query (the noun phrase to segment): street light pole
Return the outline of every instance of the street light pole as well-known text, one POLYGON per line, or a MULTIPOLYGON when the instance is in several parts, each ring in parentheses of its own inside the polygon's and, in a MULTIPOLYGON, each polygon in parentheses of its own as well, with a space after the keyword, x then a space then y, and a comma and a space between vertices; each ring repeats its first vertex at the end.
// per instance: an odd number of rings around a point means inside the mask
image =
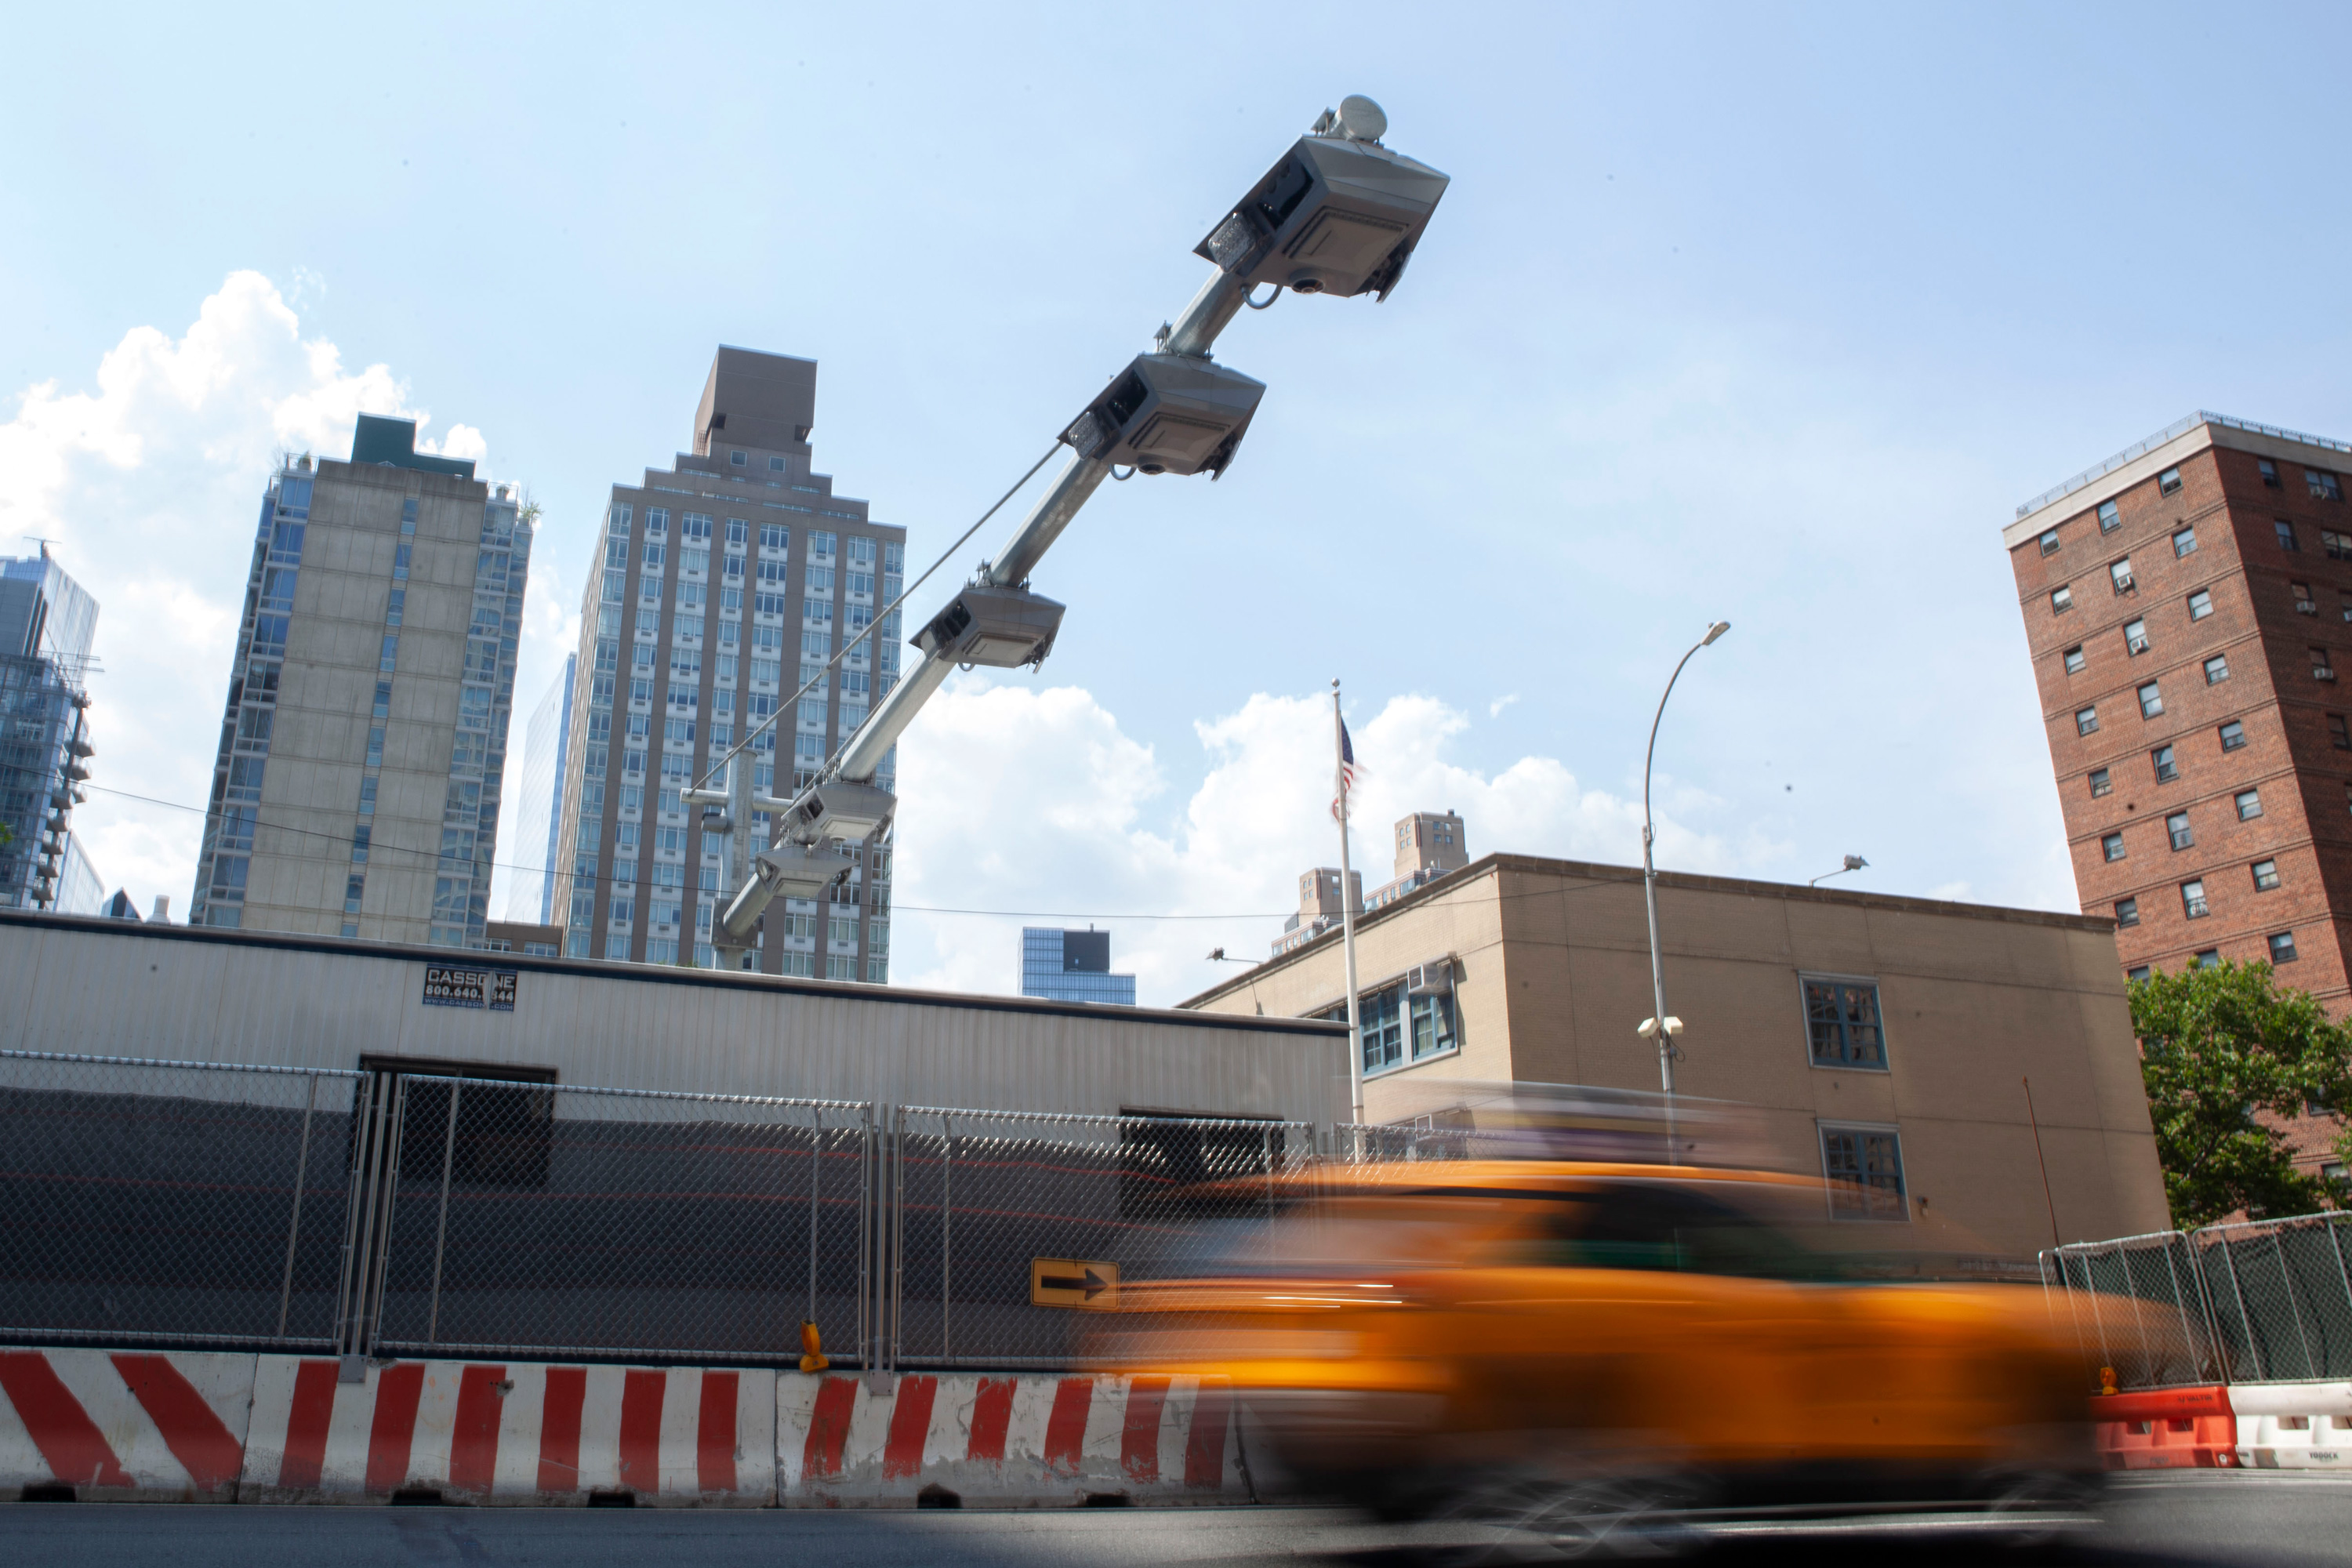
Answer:
POLYGON ((1651 805, 1651 773, 1657 734, 1666 703, 1683 669, 1692 657, 1731 629, 1727 621, 1711 623, 1702 638, 1682 656, 1671 676, 1654 719, 1645 756, 1643 780, 1643 877, 1654 1006, 1647 1033, 1657 1042, 1662 1087, 1665 1100, 1669 1163, 1675 1163, 1674 1043, 1676 1024, 1666 1013, 1660 948, 1654 856, 1654 831, 1651 805))

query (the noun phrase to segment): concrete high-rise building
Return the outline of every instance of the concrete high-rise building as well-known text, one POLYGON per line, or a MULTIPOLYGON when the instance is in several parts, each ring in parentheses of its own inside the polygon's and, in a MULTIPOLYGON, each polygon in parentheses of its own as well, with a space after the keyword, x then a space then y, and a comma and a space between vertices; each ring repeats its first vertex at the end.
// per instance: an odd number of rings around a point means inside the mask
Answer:
POLYGON ((565 784, 565 749, 570 737, 572 700, 578 655, 567 654, 562 671, 533 711, 527 728, 518 842, 513 850, 512 882, 505 915, 507 921, 545 925, 553 921, 557 839, 565 784))
POLYGON ((90 757, 86 679, 99 605, 51 557, 44 545, 38 556, 0 560, 0 822, 9 829, 9 842, 0 846, 0 906, 93 914, 103 893, 71 833, 70 819, 90 757))
MULTIPOLYGON (((2352 507, 2344 499, 2352 444, 2198 413, 2021 506, 2003 532, 2016 577, 2083 911, 2114 919, 2119 956, 2130 975, 2233 959, 2271 961, 2282 984, 2314 994, 2339 1019, 2352 1010, 2345 934, 2352 917, 2352 507)), ((2320 1163, 2323 1139, 2312 1141, 2305 1163, 2320 1163)))
POLYGON ((268 480, 254 546, 191 913, 191 923, 479 947, 487 917, 520 626, 533 527, 511 488, 476 479, 473 462, 415 453, 414 422, 359 416, 350 462, 294 458, 268 480))
MULTIPOLYGON (((818 683, 746 751, 757 793, 786 795, 813 777, 899 675, 899 626, 893 614, 823 679, 825 663, 898 595, 904 574, 904 530, 872 523, 865 502, 834 495, 830 478, 811 471, 816 363, 725 346, 718 350, 695 416, 690 452, 611 490, 604 529, 587 573, 557 856, 557 909, 569 956, 711 965, 710 931, 727 841, 679 802, 729 751, 810 679, 818 683)), ((766 973, 877 983, 887 981, 890 856, 887 826, 826 901, 782 900, 763 917, 758 968, 766 973)), ((756 844, 772 837, 766 813, 752 814, 756 844)), ((895 752, 875 782, 894 788, 895 752)))
POLYGON ((1024 927, 1021 935, 1021 994, 1034 998, 1132 1006, 1137 1003, 1134 974, 1109 973, 1109 932, 1024 927))

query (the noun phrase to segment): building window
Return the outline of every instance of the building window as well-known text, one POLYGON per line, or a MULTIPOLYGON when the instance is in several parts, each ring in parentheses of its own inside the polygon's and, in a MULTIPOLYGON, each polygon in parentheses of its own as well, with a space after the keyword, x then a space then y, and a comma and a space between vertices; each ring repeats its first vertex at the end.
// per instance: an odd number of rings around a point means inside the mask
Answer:
POLYGON ((2225 752, 2242 748, 2247 743, 2242 721, 2232 721, 2221 725, 2219 731, 2221 749, 2225 752))
POLYGON ((2132 657, 2147 651, 2150 646, 2144 619, 2135 619, 2126 624, 2123 629, 2126 641, 2127 651, 2132 657))
POLYGON ((2126 898, 2115 902, 2114 909, 2116 922, 2119 928, 2136 926, 2140 922, 2136 898, 2126 898))
POLYGON ((2071 675, 2082 672, 2085 666, 2084 651, 2080 644, 2063 650, 2063 664, 2065 672, 2071 675))
POLYGON ((2293 524, 2285 519, 2274 519, 2274 529, 2278 544, 2283 551, 2296 552, 2299 548, 2293 524))
POLYGON ((2348 623, 2352 623, 2352 590, 2339 590, 2343 619, 2348 623))
POLYGON ((2196 551, 2198 546, 2193 526, 2183 527, 2172 535, 2172 546, 2177 558, 2183 558, 2196 551))
POLYGON ((2345 498, 2338 475, 2329 471, 2306 468, 2305 474, 2308 493, 2314 499, 2340 502, 2345 498))
POLYGON ((2177 466, 2163 471, 2158 477, 2159 495, 2168 497, 2179 491, 2182 486, 2180 472, 2177 466))
POLYGON ((2090 793, 2095 797, 2103 796, 2110 793, 2112 786, 2110 771, 2104 767, 2091 771, 2089 777, 2090 793))
POLYGON ((2120 595, 2131 592, 2135 586, 2135 581, 2128 558, 2111 563, 2109 568, 2114 592, 2120 595))
POLYGON ((2324 552, 2329 558, 2342 560, 2352 559, 2352 535, 2322 529, 2321 537, 2324 552))
POLYGON ((1905 1184, 1898 1133, 1891 1129, 1822 1125, 1821 1130, 1822 1169, 1828 1186, 1831 1215, 1835 1220, 1899 1222, 1908 1220, 1908 1205, 1905 1184))
POLYGON ((2188 605, 2192 621, 2200 620, 2213 613, 2210 591, 2200 589, 2192 593, 2188 599, 2188 605))
POLYGON ((2201 879, 2191 879, 2181 884, 2179 889, 2186 919, 2202 919, 2210 912, 2201 879))
POLYGON ((2323 647, 2311 647, 2310 652, 2313 676, 2315 679, 2331 681, 2336 678, 2328 650, 2323 647))
POLYGON ((2167 816, 2166 826, 2171 848, 2177 851, 2193 847, 2194 839, 2188 815, 2184 812, 2177 812, 2167 816))
POLYGON ((2316 615, 2316 605, 2309 585, 2301 583, 2290 583, 2296 613, 2306 615, 2316 615))
POLYGON ((2045 531, 2039 537, 2040 552, 2045 556, 2057 552, 2060 548, 2060 539, 2057 531, 2053 529, 2045 531))
POLYGON ((2099 726, 2095 705, 2077 710, 2074 716, 2079 735, 2086 736, 2096 731, 2099 726))
POLYGON ((2266 939, 2271 961, 2274 965, 2295 962, 2298 955, 2293 933, 2289 931, 2272 934, 2266 939))
POLYGON ((2146 982, 2150 976, 2150 968, 2146 965, 2133 967, 2127 971, 2127 982, 2146 982))
POLYGON ((2225 655, 2215 655, 2203 661, 2204 679, 2209 686, 2221 683, 2229 679, 2230 672, 2225 655))
POLYGON ((1886 1065, 1877 986, 1874 979, 1801 975, 1812 1065, 1885 1070, 1886 1065))
POLYGON ((2207 949, 2197 952, 2193 958, 2193 966, 2199 968, 2214 968, 2220 966, 2221 959, 2218 949, 2207 949))
POLYGON ((2265 859, 2253 863, 2251 873, 2257 892, 2273 890, 2280 887, 2281 879, 2274 859, 2265 859))
POLYGON ((2104 859, 2108 862, 2116 862, 2126 858, 2125 841, 2120 832, 2113 832, 2103 837, 2101 842, 2104 859))
POLYGON ((2161 784, 2174 782, 2179 776, 2176 763, 2174 747, 2168 744, 2155 749, 2151 753, 2151 760, 2156 781, 2161 784))
POLYGON ((2073 605, 2070 587, 2063 585, 2050 593, 2049 600, 2053 614, 2063 614, 2071 609, 2073 605))
POLYGON ((2144 719, 2160 716, 2164 710, 2158 682, 2151 681, 2139 687, 2137 694, 2140 710, 2144 719))
POLYGON ((2239 820, 2251 820, 2263 816, 2257 788, 2237 793, 2234 799, 2239 820))
POLYGON ((2352 726, 2348 726, 2346 716, 2336 714, 2326 715, 2330 742, 2335 748, 2352 751, 2352 726))
POLYGON ((2120 520, 2117 503, 2112 500, 2100 503, 2095 511, 2099 528, 2102 533, 2111 532, 2119 525, 2120 520))

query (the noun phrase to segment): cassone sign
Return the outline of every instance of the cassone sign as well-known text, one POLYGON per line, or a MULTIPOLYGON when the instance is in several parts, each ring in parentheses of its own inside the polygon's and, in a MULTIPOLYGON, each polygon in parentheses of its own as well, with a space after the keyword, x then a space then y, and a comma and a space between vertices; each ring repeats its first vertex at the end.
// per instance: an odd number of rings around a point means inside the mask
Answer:
POLYGON ((519 971, 515 969, 427 964, 425 973, 422 999, 425 1005, 450 1006, 512 1013, 515 1008, 519 971))

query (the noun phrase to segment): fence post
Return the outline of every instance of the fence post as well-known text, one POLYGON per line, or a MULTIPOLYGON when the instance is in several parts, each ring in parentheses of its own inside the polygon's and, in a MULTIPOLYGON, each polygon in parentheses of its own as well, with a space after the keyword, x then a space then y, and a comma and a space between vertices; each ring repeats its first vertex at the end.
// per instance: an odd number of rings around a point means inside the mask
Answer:
POLYGON ((2238 1312, 2240 1327, 2244 1335, 2249 1356, 2254 1363, 2256 1379, 2267 1380, 2268 1358, 2257 1342, 2253 1324, 2246 1307, 2242 1287, 2234 1263, 2234 1255, 2230 1237, 2225 1233, 2220 1239, 2225 1265, 2238 1312))
POLYGON ((462 1084, 460 1080, 451 1079, 449 1089, 449 1103, 445 1138, 445 1155, 439 1203, 436 1246, 426 1339, 427 1343, 437 1342, 437 1309, 443 1272, 449 1194, 454 1160, 454 1142, 462 1084))
POLYGON ((281 1290, 281 1306, 276 1336, 282 1341, 287 1333, 290 1306, 290 1291, 299 1233, 299 1225, 307 1171, 307 1157, 318 1086, 318 1073, 309 1074, 309 1088, 294 1183, 287 1251, 281 1290))
POLYGON ((954 1143, 950 1119, 943 1115, 940 1120, 942 1190, 940 1205, 941 1264, 940 1302, 942 1321, 941 1362, 951 1361, 951 1315, 952 1284, 951 1266, 952 1163, 954 1143))
POLYGON ((2309 1342, 2302 1322, 2301 1308, 2294 1275, 2284 1249, 2283 1232, 2273 1227, 2271 1237, 2280 1269, 2290 1314, 2296 1329, 2299 1346, 2303 1352, 2305 1378, 2315 1378, 2319 1375, 2311 1355, 2309 1342))
POLYGON ((890 1134, 888 1270, 889 1307, 887 1321, 888 1373, 898 1372, 901 1339, 904 1255, 904 1199, 906 1152, 906 1108, 902 1104, 895 1108, 890 1134))
MULTIPOLYGON (((2338 1266, 2339 1279, 2344 1285, 2347 1310, 2352 1310, 2352 1270, 2347 1270, 2337 1226, 2334 1216, 2330 1216, 2325 1222, 2331 1243, 2331 1247, 2338 1266)), ((2328 1371, 2333 1371, 2332 1363, 2328 1371)))
POLYGON ((819 1247, 819 1175, 823 1149, 826 1142, 823 1110, 813 1108, 808 1217, 807 1321, 815 1322, 819 1247))
POLYGON ((858 1354, 863 1369, 870 1375, 874 1370, 874 1336, 869 1319, 873 1299, 874 1184, 876 1178, 877 1106, 870 1101, 861 1112, 860 1132, 858 1222, 858 1259, 856 1287, 856 1325, 858 1354))

